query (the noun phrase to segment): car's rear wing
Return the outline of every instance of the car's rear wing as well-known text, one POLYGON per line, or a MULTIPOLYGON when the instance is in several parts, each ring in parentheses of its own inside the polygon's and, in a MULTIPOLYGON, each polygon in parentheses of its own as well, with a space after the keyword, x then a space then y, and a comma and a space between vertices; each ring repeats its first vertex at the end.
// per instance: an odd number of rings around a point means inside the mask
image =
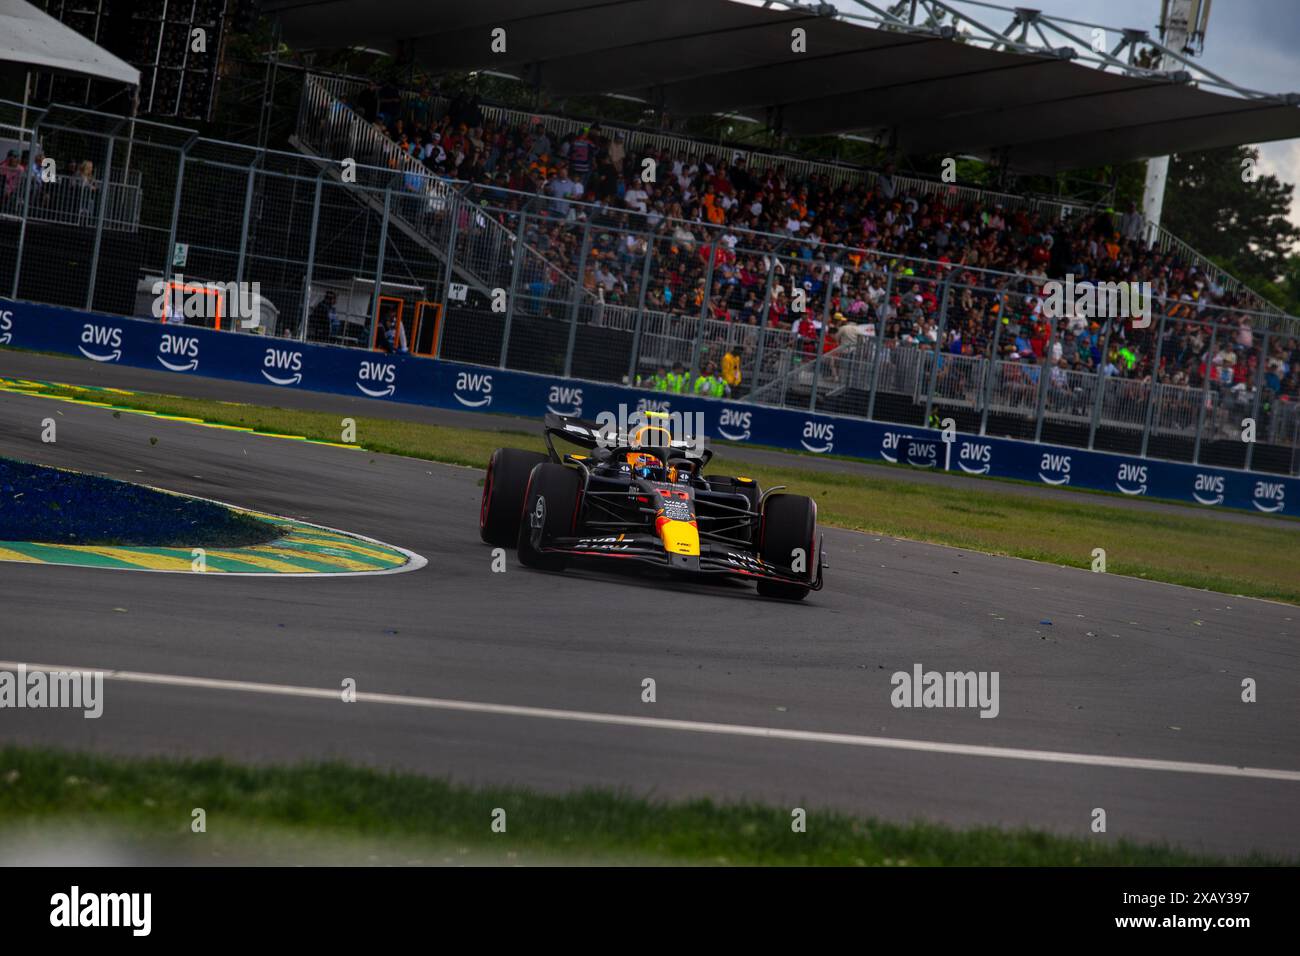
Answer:
POLYGON ((690 439, 673 439, 668 427, 656 428, 654 420, 665 413, 646 412, 636 413, 650 423, 641 427, 643 442, 636 441, 636 436, 620 436, 618 428, 548 412, 544 419, 544 438, 553 461, 560 462, 563 458, 555 450, 552 439, 558 437, 587 449, 605 448, 611 453, 642 450, 667 460, 671 458, 688 458, 698 460, 702 466, 712 458, 713 454, 704 435, 694 436, 690 439), (657 442, 649 435, 660 433, 669 439, 668 443, 657 442))

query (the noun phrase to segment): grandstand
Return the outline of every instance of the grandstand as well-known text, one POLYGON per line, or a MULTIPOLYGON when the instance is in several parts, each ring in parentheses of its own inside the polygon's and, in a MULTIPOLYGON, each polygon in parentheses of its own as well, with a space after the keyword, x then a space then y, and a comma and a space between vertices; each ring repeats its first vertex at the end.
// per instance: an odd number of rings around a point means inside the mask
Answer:
MULTIPOLYGON (((1292 475, 1300 465, 1300 320, 1284 315, 1166 231, 1103 205, 1023 196, 761 150, 728 147, 654 129, 532 113, 310 71, 303 75, 292 153, 203 139, 181 128, 139 120, 125 136, 119 118, 61 106, 30 114, 20 103, 0 102, 0 137, 22 145, 0 199, 0 289, 13 297, 132 315, 143 283, 179 271, 207 280, 256 281, 279 313, 264 335, 362 348, 383 347, 377 328, 391 315, 411 353, 479 365, 648 387, 678 363, 691 383, 711 364, 725 371, 731 400, 919 425, 952 416, 961 431, 1292 475), (1042 284, 1067 273, 1091 282, 1150 282, 1157 303, 1149 329, 1112 319, 1058 319, 1043 310, 1042 284), (48 189, 30 170, 33 143, 60 164, 90 162, 90 173, 48 189), (1259 422, 1257 443, 1240 441, 1244 418, 1259 422), (651 185, 640 178, 649 159, 657 172, 651 185)), ((1213 130, 1218 143, 1292 132, 1295 107, 1250 100, 1213 130)), ((801 14, 741 8, 759 31, 798 22, 838 43, 878 44, 884 31, 801 14)), ((1129 78, 1157 104, 1222 111, 1224 93, 1129 78)), ((758 46, 747 63, 721 64, 736 106, 753 105, 736 82, 776 55, 758 46)), ((327 22, 282 17, 289 41, 336 43, 327 22)), ((1074 141, 1090 132, 1081 126, 1045 132, 1025 148, 1040 159, 1056 139, 1074 141)), ((429 41, 440 54, 462 25, 429 23, 429 41)), ((1058 59, 1041 65, 1060 85, 1087 68, 1058 59)), ((951 69, 938 37, 934 76, 910 76, 910 83, 940 82, 951 69)), ((689 84, 682 63, 665 64, 678 74, 640 75, 638 81, 689 84)), ((567 56, 606 54, 587 36, 571 39, 567 56)), ((911 135, 937 145, 942 116, 911 135)), ((1150 147, 1204 146, 1206 133, 1150 147)), ((959 57, 1028 55, 972 48, 959 57)), ((1150 106, 1130 102, 1135 126, 1150 106)), ((429 19, 411 8, 406 25, 429 19)))

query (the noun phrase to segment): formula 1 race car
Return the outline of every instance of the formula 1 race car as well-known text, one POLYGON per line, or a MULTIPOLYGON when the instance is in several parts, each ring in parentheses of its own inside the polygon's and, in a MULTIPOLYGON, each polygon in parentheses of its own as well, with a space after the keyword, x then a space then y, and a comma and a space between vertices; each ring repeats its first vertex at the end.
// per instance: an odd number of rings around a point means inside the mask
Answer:
POLYGON ((756 580, 759 595, 798 600, 823 586, 824 552, 816 527, 816 503, 808 497, 777 493, 783 485, 763 493, 751 478, 703 476, 712 453, 701 440, 674 439, 668 426, 655 420, 665 413, 645 412, 647 423, 630 433, 563 416, 547 414, 543 427, 549 455, 505 447, 492 453, 484 482, 479 529, 483 542, 500 547, 517 546, 520 563, 535 568, 561 571, 572 558, 637 561, 683 575, 720 575, 756 580), (588 453, 558 453, 553 439, 565 439, 588 453))

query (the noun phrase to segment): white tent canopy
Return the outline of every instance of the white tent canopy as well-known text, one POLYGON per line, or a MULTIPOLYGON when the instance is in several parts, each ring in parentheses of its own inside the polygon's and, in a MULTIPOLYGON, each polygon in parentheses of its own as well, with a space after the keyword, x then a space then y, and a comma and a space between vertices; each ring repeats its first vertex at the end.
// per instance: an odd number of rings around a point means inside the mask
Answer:
POLYGON ((0 0, 0 62, 14 62, 37 68, 74 72, 135 86, 139 85, 139 71, 25 0, 0 0))

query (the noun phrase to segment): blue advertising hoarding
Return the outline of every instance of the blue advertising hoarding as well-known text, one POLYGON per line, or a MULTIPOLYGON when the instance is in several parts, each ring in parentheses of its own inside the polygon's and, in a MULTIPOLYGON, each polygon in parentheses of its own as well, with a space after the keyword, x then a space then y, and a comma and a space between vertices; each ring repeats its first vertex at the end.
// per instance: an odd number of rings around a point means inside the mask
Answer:
POLYGON ((545 411, 591 418, 620 408, 701 414, 709 438, 801 451, 891 462, 922 468, 989 476, 1285 515, 1300 515, 1300 480, 1284 476, 1163 461, 1013 440, 958 434, 949 443, 935 430, 684 395, 651 392, 623 386, 330 346, 88 313, 60 307, 0 299, 0 345, 80 356, 88 360, 214 378, 448 408, 539 418, 545 411))

